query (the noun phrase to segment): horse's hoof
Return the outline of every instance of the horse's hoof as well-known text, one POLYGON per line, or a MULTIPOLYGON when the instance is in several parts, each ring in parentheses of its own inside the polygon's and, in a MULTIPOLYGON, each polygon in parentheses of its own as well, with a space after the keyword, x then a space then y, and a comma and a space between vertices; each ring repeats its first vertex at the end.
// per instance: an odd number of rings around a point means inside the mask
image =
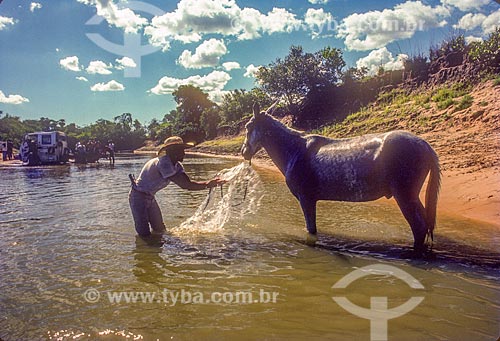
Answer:
POLYGON ((412 251, 412 256, 409 258, 415 259, 426 260, 430 260, 434 257, 431 249, 430 249, 425 245, 418 247, 414 247, 412 251))
POLYGON ((308 233, 305 242, 305 244, 309 246, 315 246, 316 243, 318 239, 316 234, 312 234, 308 233))

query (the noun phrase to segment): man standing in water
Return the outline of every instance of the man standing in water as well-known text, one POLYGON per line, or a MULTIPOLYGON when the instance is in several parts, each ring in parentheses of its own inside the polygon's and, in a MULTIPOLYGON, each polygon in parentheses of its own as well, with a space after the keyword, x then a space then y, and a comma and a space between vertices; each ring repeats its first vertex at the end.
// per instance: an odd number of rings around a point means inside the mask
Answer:
POLYGON ((201 182, 193 181, 187 176, 181 163, 185 155, 185 149, 193 146, 189 144, 185 144, 182 138, 175 136, 166 139, 157 154, 159 156, 148 161, 143 167, 137 181, 131 175, 132 187, 129 193, 129 201, 137 233, 142 237, 146 237, 151 235, 150 226, 154 233, 161 233, 166 230, 163 220, 160 208, 154 197, 157 192, 165 187, 172 181, 180 187, 189 190, 201 190, 221 185, 226 182, 217 178, 207 181, 201 182))
POLYGON ((113 164, 114 166, 115 160, 115 146, 112 140, 110 140, 109 139, 107 148, 109 153, 109 158, 110 164, 113 164))

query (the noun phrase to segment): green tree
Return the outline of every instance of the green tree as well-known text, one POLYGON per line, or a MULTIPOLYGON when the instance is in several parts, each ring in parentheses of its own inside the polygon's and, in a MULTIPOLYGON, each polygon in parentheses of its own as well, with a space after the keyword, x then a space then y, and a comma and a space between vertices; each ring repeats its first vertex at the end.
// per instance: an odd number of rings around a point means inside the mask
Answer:
POLYGON ((114 122, 116 123, 118 129, 125 133, 129 133, 132 129, 133 120, 132 117, 131 113, 124 113, 114 118, 114 122))
POLYGON ((288 55, 283 59, 278 59, 267 66, 261 67, 257 72, 256 76, 259 81, 264 92, 274 97, 284 98, 289 111, 296 115, 300 104, 311 90, 319 90, 337 83, 342 75, 342 70, 345 66, 341 51, 339 49, 328 47, 314 53, 306 53, 301 46, 292 46, 288 55))
POLYGON ((367 77, 368 72, 368 68, 367 67, 363 67, 359 69, 355 67, 352 67, 348 69, 342 74, 341 80, 343 85, 351 86, 367 77))
POLYGON ((62 120, 57 121, 49 118, 43 117, 42 116, 39 120, 40 122, 42 132, 43 131, 50 131, 61 130, 61 126, 59 125, 60 121, 64 121, 64 125, 66 121, 62 120))
POLYGON ((205 137, 208 139, 214 139, 217 135, 217 128, 219 124, 221 119, 219 114, 219 110, 214 106, 203 111, 200 121, 200 123, 203 128, 205 132, 205 137))
POLYGON ((272 99, 259 88, 255 88, 250 91, 247 91, 243 89, 231 91, 223 96, 223 100, 219 107, 222 124, 229 125, 235 122, 239 122, 242 118, 252 114, 253 110, 252 108, 254 103, 259 103, 262 109, 272 105, 272 99))
POLYGON ((157 118, 153 118, 149 123, 147 126, 147 133, 149 138, 153 140, 156 140, 157 137, 156 137, 159 126, 160 128, 160 123, 157 118))
POLYGON ((170 122, 164 122, 160 124, 156 130, 156 138, 155 136, 156 141, 161 142, 162 142, 167 138, 174 135, 174 131, 173 124, 170 122))
POLYGON ((175 111, 171 111, 168 117, 163 119, 172 122, 173 122, 174 129, 173 133, 182 137, 187 141, 193 141, 197 143, 204 141, 206 133, 204 128, 201 123, 201 119, 203 112, 209 109, 216 108, 216 104, 211 101, 208 97, 208 95, 199 88, 191 85, 183 85, 173 92, 174 99, 178 105, 175 111))
POLYGON ((204 93, 201 89, 191 85, 183 85, 173 92, 174 99, 178 105, 176 109, 178 114, 182 121, 188 123, 199 124, 203 111, 216 105, 208 98, 208 94, 204 93))
POLYGON ((0 118, 0 140, 4 141, 7 140, 12 140, 15 146, 19 146, 21 142, 24 135, 29 132, 29 127, 24 124, 20 119, 20 118, 15 116, 11 116, 6 112, 5 115, 0 118))

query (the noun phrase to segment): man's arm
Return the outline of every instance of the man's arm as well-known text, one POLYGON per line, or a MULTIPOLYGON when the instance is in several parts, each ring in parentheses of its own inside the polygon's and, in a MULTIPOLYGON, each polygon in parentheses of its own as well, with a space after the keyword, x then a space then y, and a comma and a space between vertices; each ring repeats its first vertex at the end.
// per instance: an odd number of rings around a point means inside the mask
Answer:
POLYGON ((168 178, 180 187, 184 189, 191 190, 201 190, 209 188, 215 187, 226 182, 219 179, 213 179, 209 181, 204 181, 200 182, 196 181, 192 181, 184 172, 179 172, 173 176, 168 178))

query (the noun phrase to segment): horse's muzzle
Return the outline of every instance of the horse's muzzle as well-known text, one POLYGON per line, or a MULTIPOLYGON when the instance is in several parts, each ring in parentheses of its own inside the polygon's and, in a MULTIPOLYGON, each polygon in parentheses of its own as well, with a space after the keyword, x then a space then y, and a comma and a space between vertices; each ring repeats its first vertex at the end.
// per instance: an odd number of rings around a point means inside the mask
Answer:
POLYGON ((241 153, 245 160, 251 160, 252 156, 253 156, 250 151, 249 148, 248 148, 244 145, 243 144, 241 151, 241 153))

